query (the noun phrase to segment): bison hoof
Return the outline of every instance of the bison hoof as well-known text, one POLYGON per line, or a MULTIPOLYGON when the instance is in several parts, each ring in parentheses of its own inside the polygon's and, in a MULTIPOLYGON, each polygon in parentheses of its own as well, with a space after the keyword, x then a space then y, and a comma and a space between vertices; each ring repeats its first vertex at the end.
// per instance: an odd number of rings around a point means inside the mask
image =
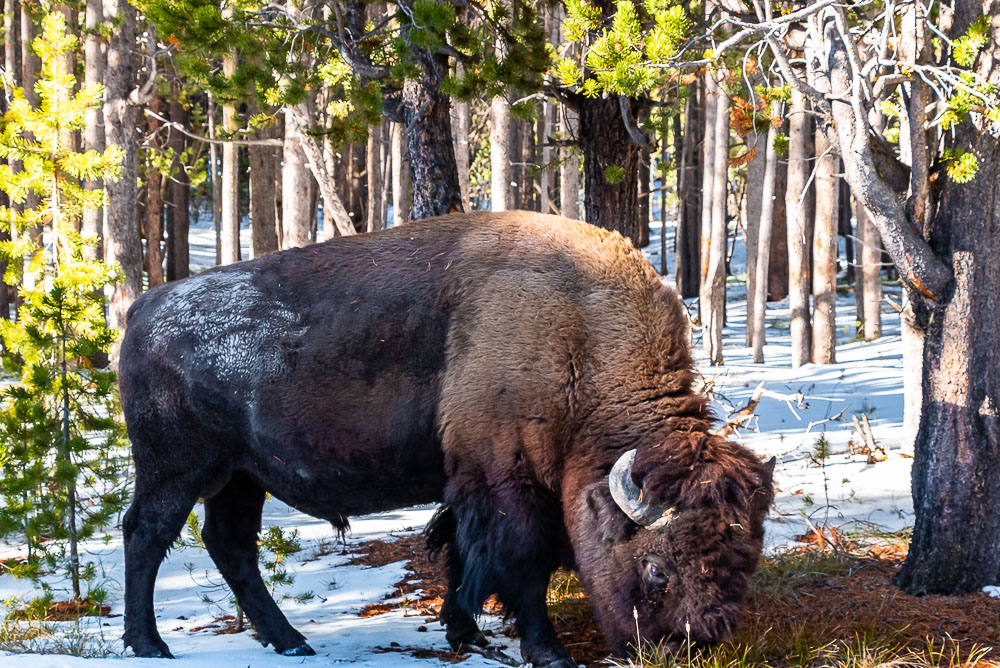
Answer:
POLYGON ((473 633, 469 634, 457 639, 448 639, 450 645, 453 651, 460 652, 464 648, 472 646, 483 648, 489 646, 489 641, 483 633, 477 630, 473 633))
POLYGON ((304 643, 299 646, 282 651, 280 654, 291 657, 300 656, 312 656, 317 653, 308 644, 304 643))

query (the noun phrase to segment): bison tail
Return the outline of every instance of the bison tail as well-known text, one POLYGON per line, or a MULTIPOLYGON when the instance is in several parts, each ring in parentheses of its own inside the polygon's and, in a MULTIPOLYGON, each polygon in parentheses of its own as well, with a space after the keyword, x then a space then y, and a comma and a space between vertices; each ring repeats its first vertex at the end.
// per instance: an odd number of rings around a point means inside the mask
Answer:
POLYGON ((456 533, 456 519, 451 507, 447 505, 442 505, 431 518, 424 530, 428 559, 433 562, 445 547, 454 541, 456 533))

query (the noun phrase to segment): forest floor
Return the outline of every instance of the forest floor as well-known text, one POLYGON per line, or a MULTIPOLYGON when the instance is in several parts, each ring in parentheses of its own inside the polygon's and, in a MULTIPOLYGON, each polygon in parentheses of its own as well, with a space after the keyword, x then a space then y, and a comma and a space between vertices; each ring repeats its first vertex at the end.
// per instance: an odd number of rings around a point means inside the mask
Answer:
MULTIPOLYGON (((983 593, 919 599, 902 594, 888 582, 903 559, 912 515, 909 487, 912 454, 902 442, 903 391, 898 315, 886 304, 883 338, 870 344, 854 341, 854 297, 846 292, 838 302, 838 362, 832 365, 790 368, 787 303, 768 305, 767 365, 755 365, 743 344, 745 308, 740 247, 733 257, 724 367, 698 367, 714 394, 720 419, 743 406, 761 384, 771 393, 797 397, 791 401, 762 397, 751 422, 737 436, 760 456, 777 456, 775 505, 766 526, 766 556, 752 586, 745 626, 734 642, 693 663, 706 666, 793 665, 811 666, 960 665, 975 660, 1000 665, 991 647, 1000 645, 1000 601, 983 593), (868 420, 878 451, 872 456, 864 453, 853 419, 868 420), (826 442, 826 457, 817 456, 817 440, 826 442)), ((155 594, 159 630, 178 659, 172 664, 192 668, 305 665, 424 666, 458 662, 467 667, 501 665, 479 655, 457 655, 449 650, 436 616, 444 583, 439 567, 426 561, 418 535, 434 507, 419 507, 353 519, 351 531, 342 543, 330 526, 271 499, 265 507, 264 524, 296 532, 303 549, 284 563, 295 582, 275 589, 284 612, 317 651, 317 657, 285 658, 259 646, 250 630, 234 633, 231 603, 212 561, 189 532, 161 567, 155 594)), ((97 584, 108 592, 106 616, 60 621, 0 621, 0 648, 0 666, 51 667, 163 666, 161 661, 132 659, 122 664, 123 561, 120 532, 112 532, 107 539, 88 542, 84 557, 98 566, 97 584)), ((596 666, 606 655, 585 596, 571 574, 559 572, 552 582, 550 610, 565 644, 579 661, 596 666)), ((0 596, 9 610, 37 595, 31 584, 2 575, 2 559, 18 556, 21 545, 0 545, 0 596)), ((485 614, 481 622, 501 651, 518 658, 517 646, 498 615, 485 614)), ((654 665, 685 665, 687 657, 660 657, 652 647, 642 653, 654 665)), ((50 579, 56 600, 68 599, 66 581, 50 579)), ((658 267, 656 229, 649 254, 658 267)))

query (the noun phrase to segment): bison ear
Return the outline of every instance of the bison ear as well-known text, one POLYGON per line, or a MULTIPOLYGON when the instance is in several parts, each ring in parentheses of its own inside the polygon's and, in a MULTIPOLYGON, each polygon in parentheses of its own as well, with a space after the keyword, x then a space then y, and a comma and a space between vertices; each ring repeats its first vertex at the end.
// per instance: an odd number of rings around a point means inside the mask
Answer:
POLYGON ((610 543, 620 542, 626 539, 634 525, 621 510, 612 498, 607 482, 602 483, 594 483, 587 487, 583 495, 584 511, 586 517, 592 524, 593 531, 603 542, 610 543))

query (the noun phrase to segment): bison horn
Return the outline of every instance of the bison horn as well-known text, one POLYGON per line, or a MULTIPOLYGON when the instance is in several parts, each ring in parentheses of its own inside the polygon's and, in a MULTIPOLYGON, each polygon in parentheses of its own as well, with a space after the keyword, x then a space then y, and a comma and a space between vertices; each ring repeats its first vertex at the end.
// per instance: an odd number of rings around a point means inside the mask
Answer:
POLYGON ((609 486, 612 497, 616 503, 627 516, 639 525, 651 530, 662 529, 676 516, 673 508, 654 505, 642 499, 641 489, 632 481, 631 472, 637 450, 633 449, 624 453, 617 461, 612 468, 609 475, 609 486))

